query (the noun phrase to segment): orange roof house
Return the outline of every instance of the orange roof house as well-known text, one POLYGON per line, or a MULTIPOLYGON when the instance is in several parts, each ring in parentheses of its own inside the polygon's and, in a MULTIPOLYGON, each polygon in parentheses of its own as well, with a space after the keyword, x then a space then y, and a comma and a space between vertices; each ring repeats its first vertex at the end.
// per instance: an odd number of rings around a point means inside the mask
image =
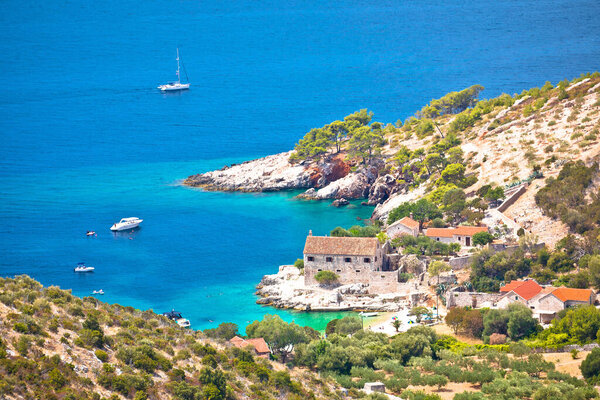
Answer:
POLYGON ((582 289, 568 288, 560 287, 551 292, 552 294, 564 303, 571 301, 574 302, 588 302, 592 299, 593 291, 589 289, 582 289))
POLYGON ((472 246, 472 236, 477 233, 482 232, 487 232, 488 228, 485 226, 457 226, 459 227, 445 228, 428 228, 425 233, 426 236, 438 241, 448 243, 454 242, 467 246, 472 246))
POLYGON ((525 300, 529 300, 542 291, 542 287, 534 280, 528 279, 530 280, 518 281, 512 281, 508 284, 500 288, 500 292, 504 293, 508 293, 512 292, 525 300))
POLYGON ((268 357, 271 352, 267 344, 263 338, 244 339, 238 336, 236 336, 229 340, 235 347, 240 348, 245 348, 250 346, 253 347, 256 353, 260 357, 268 357))
POLYGON ((420 226, 418 221, 416 221, 410 217, 403 217, 403 218, 393 223, 386 229, 386 233, 393 238, 403 235, 411 235, 415 237, 418 236, 420 230, 420 226))

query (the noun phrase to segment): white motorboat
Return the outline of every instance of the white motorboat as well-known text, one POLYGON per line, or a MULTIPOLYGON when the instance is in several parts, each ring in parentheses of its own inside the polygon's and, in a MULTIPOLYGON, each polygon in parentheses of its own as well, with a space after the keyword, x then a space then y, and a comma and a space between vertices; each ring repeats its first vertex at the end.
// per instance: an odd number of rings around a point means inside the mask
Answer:
POLYGON ((176 323, 181 327, 187 328, 190 327, 190 322, 189 320, 184 318, 181 318, 176 320, 176 323))
POLYGON ((179 51, 177 48, 177 69, 176 73, 177 77, 177 81, 168 83, 163 85, 159 85, 157 88, 164 92, 171 91, 176 91, 187 90, 190 86, 189 79, 187 79, 187 73, 184 66, 184 72, 186 76, 187 83, 181 83, 180 74, 180 62, 179 51))
POLYGON ((173 310, 172 311, 161 314, 165 316, 169 319, 176 322, 180 327, 182 327, 186 328, 190 327, 190 321, 182 317, 181 313, 177 311, 173 310))
POLYGON ((92 272, 96 269, 95 268, 90 266, 86 266, 83 262, 79 262, 81 263, 78 263, 74 270, 76 272, 92 272))
POLYGON ((358 314, 362 317, 366 317, 366 318, 370 317, 374 317, 378 315, 378 313, 376 312, 361 312, 358 314))
POLYGON ((104 295, 104 291, 101 289, 99 290, 94 290, 92 294, 97 295, 104 295))
POLYGON ((119 222, 112 225, 110 229, 112 231, 122 231, 130 229, 133 229, 139 226, 143 221, 143 220, 136 217, 130 217, 128 218, 122 218, 119 222))

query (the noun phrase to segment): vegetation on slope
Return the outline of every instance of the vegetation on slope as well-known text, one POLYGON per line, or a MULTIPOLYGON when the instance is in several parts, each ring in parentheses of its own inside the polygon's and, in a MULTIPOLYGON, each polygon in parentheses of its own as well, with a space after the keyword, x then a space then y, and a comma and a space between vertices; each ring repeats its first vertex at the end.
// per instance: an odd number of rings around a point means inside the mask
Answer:
MULTIPOLYGON (((166 399, 234 399, 242 396, 257 399, 289 398, 294 399, 319 398, 338 398, 333 386, 309 373, 294 372, 294 378, 286 368, 275 369, 269 361, 255 357, 252 352, 225 345, 223 341, 208 340, 202 333, 181 328, 164 317, 149 311, 141 311, 128 307, 107 304, 90 297, 81 299, 55 287, 45 288, 29 277, 21 276, 14 279, 0 279, 0 397, 9 396, 28 399, 99 399, 103 398, 166 399)), ((235 324, 226 324, 219 329, 206 333, 216 337, 228 337, 238 332, 235 324)))

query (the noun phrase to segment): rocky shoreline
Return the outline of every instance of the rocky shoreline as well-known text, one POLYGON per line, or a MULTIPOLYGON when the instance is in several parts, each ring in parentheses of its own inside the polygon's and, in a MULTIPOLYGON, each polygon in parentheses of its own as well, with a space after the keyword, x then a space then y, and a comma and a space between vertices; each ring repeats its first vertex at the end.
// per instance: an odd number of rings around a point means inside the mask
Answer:
POLYGON ((381 175, 381 171, 385 164, 382 160, 377 160, 368 165, 353 165, 347 161, 344 153, 332 154, 317 162, 290 163, 289 158, 293 151, 289 151, 224 167, 218 170, 192 175, 183 181, 183 185, 214 191, 267 192, 291 190, 306 190, 297 196, 299 199, 316 200, 335 200, 333 206, 344 206, 348 204, 348 200, 363 199, 365 205, 378 206, 378 211, 374 214, 378 218, 384 218, 400 202, 415 199, 419 194, 415 192, 408 192, 406 186, 398 183, 397 177, 386 173, 381 175))
POLYGON ((304 278, 299 269, 293 266, 280 266, 278 274, 265 275, 257 287, 256 294, 260 296, 256 303, 278 308, 291 309, 305 311, 368 311, 393 312, 405 309, 415 302, 424 300, 428 295, 426 291, 411 291, 383 294, 368 294, 367 285, 363 284, 355 284, 326 288, 318 286, 305 286, 304 278))

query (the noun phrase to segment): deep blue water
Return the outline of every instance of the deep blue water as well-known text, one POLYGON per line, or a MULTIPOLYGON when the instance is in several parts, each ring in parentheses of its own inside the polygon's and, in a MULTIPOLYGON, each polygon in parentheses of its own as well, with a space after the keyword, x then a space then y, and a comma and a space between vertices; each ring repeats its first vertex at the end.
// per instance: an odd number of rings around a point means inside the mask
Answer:
MULTIPOLYGON (((208 193, 177 186, 177 181, 191 174, 250 158, 286 150, 306 131, 365 107, 373 110, 378 121, 391 122, 406 118, 432 98, 478 83, 484 85, 487 98, 600 69, 600 1, 457 1, 453 2, 263 1, 170 1, 136 2, 128 0, 96 2, 63 1, 43 2, 6 0, 0 16, 0 186, 0 276, 28 273, 45 284, 57 284, 82 296, 102 287, 106 301, 163 311, 175 307, 191 319, 195 327, 206 328, 225 320, 244 324, 272 310, 254 305, 253 287, 263 275, 300 256, 306 231, 324 234, 337 225, 349 226, 372 212, 368 207, 334 209, 327 203, 310 203, 293 200, 293 194, 234 194, 208 193), (193 89, 180 95, 162 95, 154 87, 175 77, 175 47, 179 46, 193 89), (113 236, 107 227, 125 215, 144 217, 143 228, 131 236, 113 236), (82 260, 96 267, 96 273, 80 277, 71 272, 75 263, 82 260), (99 232, 97 238, 86 238, 83 233, 90 228, 99 232)), ((324 316, 283 313, 285 318, 322 327, 324 316)))

